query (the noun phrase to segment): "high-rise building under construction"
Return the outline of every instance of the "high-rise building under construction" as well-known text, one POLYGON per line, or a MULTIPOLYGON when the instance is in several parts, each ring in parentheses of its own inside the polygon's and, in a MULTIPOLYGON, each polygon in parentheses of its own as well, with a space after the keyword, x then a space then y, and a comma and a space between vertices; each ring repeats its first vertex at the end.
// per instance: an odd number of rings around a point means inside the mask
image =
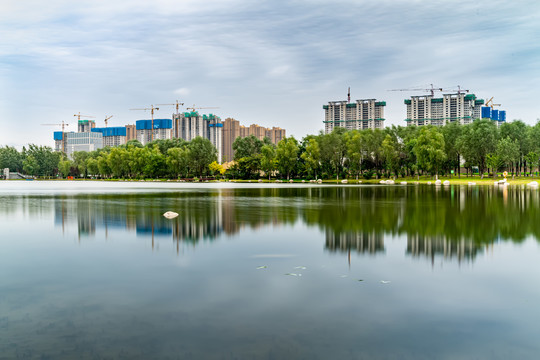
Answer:
POLYGON ((487 118, 494 120, 497 126, 506 121, 506 111, 495 111, 494 115, 490 107, 484 106, 484 100, 477 98, 475 94, 459 93, 443 94, 442 98, 435 98, 434 95, 413 96, 409 99, 403 100, 407 107, 407 117, 405 120, 408 126, 419 126, 426 125, 443 126, 447 124, 456 122, 463 125, 471 123, 476 119, 487 118))
POLYGON ((375 129, 382 129, 384 126, 384 108, 386 105, 386 101, 378 101, 375 99, 364 99, 351 103, 348 101, 332 101, 322 107, 325 111, 325 119, 324 121, 326 134, 331 133, 335 128, 340 127, 350 130, 375 129))
POLYGON ((179 138, 190 141, 198 137, 207 138, 216 147, 218 154, 218 162, 222 162, 222 134, 223 124, 220 118, 214 114, 202 115, 195 111, 185 112, 177 114, 173 114, 173 137, 179 138))

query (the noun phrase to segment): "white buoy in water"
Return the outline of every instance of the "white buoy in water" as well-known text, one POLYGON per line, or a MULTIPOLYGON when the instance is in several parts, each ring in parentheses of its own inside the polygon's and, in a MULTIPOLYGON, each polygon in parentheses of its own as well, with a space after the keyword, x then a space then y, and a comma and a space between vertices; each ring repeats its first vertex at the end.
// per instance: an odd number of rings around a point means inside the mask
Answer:
POLYGON ((168 211, 163 214, 163 215, 165 218, 170 219, 176 218, 179 214, 175 212, 169 211, 168 211))

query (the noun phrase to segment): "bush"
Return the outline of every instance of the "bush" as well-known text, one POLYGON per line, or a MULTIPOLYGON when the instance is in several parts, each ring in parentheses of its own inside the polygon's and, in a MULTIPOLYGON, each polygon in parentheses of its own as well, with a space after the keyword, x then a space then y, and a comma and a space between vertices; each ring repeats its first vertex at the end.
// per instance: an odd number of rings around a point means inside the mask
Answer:
POLYGON ((368 180, 372 178, 374 174, 373 170, 367 170, 369 171, 365 171, 362 175, 362 177, 367 180, 368 180))

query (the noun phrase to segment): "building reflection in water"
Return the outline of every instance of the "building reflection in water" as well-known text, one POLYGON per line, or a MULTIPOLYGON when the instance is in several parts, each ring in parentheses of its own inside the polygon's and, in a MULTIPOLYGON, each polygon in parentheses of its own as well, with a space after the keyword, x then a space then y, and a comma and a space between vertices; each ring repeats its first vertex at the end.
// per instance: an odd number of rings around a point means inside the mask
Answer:
POLYGON ((446 261, 456 259, 460 263, 464 261, 474 261, 478 253, 482 252, 486 245, 477 245, 472 240, 463 238, 458 240, 451 240, 445 236, 428 237, 415 234, 411 234, 407 236, 407 244, 406 253, 413 257, 424 257, 430 259, 433 265, 435 259, 439 257, 446 261))
POLYGON ((136 233, 137 237, 152 238, 152 247, 157 239, 173 239, 178 252, 182 243, 194 246, 201 241, 212 241, 223 234, 233 235, 245 228, 257 229, 263 226, 292 225, 300 221, 310 227, 317 227, 325 232, 325 249, 330 253, 385 254, 385 236, 405 236, 407 240, 406 254, 417 258, 465 261, 472 261, 487 247, 501 240, 520 242, 529 236, 540 237, 540 229, 537 225, 540 220, 539 193, 520 188, 500 190, 491 188, 443 187, 322 187, 252 188, 188 190, 170 193, 58 196, 53 198, 56 224, 64 229, 71 224, 76 224, 79 238, 95 237, 98 229, 105 229, 105 237, 111 229, 122 229, 136 233), (169 209, 178 212, 179 216, 171 221, 161 215, 169 209))
POLYGON ((345 252, 354 251, 363 254, 370 254, 383 253, 385 252, 384 241, 384 236, 382 233, 368 232, 348 232, 336 233, 330 230, 326 230, 326 238, 325 249, 331 252, 345 252))

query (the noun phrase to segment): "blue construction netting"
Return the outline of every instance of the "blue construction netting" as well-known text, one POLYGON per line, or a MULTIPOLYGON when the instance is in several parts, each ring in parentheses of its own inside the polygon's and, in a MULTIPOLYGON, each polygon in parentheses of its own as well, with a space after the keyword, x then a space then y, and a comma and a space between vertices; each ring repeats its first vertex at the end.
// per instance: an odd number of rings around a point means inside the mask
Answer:
MULTIPOLYGON (((172 120, 170 119, 154 119, 153 122, 154 129, 172 129, 172 120)), ((140 120, 136 121, 136 130, 151 130, 152 128, 152 120, 140 120)))

